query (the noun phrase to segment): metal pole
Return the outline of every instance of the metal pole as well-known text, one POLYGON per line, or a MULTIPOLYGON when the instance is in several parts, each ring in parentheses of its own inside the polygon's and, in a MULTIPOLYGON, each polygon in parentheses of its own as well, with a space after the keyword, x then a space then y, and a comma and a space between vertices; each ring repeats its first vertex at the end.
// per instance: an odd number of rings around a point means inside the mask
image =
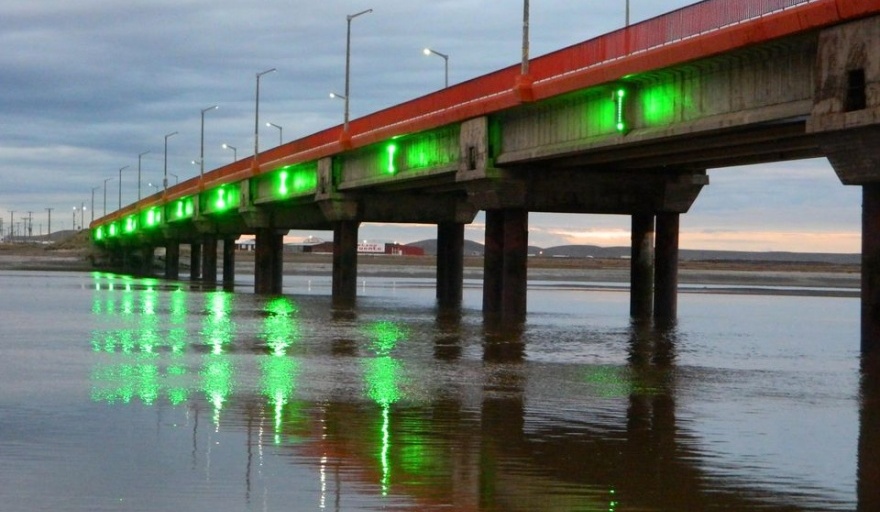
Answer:
POLYGON ((51 235, 51 216, 52 210, 55 208, 45 208, 48 212, 48 222, 47 235, 51 235))
POLYGON ((256 73, 256 84, 255 107, 255 126, 254 149, 254 159, 256 160, 259 153, 259 114, 260 92, 260 78, 264 75, 276 71, 276 68, 272 68, 261 72, 256 73))
POLYGON ((204 117, 206 112, 211 110, 215 110, 219 108, 217 105, 215 105, 201 110, 201 130, 200 153, 200 178, 203 178, 204 170, 204 117))
POLYGON ((141 163, 142 157, 150 152, 149 150, 138 155, 138 201, 140 201, 142 196, 141 195, 141 163))
POLYGON ((99 189, 101 187, 99 186, 97 187, 92 187, 91 192, 91 220, 93 223, 94 219, 94 214, 95 210, 94 203, 94 198, 95 190, 99 189))
POLYGON ((626 0, 625 5, 626 5, 625 10, 625 26, 629 27, 630 23, 630 1, 626 0))
POLYGON ((107 198, 107 182, 113 179, 111 177, 109 178, 104 179, 104 186, 103 207, 103 215, 106 216, 107 198))
POLYGON ((351 21, 355 18, 364 14, 371 13, 373 9, 368 9, 352 15, 347 15, 346 55, 345 70, 344 110, 344 132, 348 133, 349 117, 350 76, 350 61, 351 31, 351 21))
POLYGON ((526 76, 529 72, 529 0, 524 0, 523 23, 522 52, 522 57, 521 74, 526 76))
POLYGON ((118 210, 121 210, 121 204, 122 184, 121 179, 123 170, 128 168, 130 166, 125 166, 119 169, 118 197, 118 210))
POLYGON ((84 223, 84 202, 81 202, 80 215, 81 219, 80 225, 80 229, 83 229, 84 223))
POLYGON ((178 132, 176 131, 165 135, 164 140, 164 167, 163 188, 163 192, 167 190, 168 184, 168 178, 167 157, 168 139, 172 136, 176 135, 178 132))

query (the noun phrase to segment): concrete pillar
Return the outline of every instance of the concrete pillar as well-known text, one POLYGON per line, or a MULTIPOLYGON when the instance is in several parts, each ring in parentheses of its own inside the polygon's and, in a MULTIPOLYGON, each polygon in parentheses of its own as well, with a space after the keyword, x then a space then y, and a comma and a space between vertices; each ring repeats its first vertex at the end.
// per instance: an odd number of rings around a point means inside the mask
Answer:
POLYGON ((864 512, 880 510, 880 488, 877 484, 880 480, 880 358, 880 354, 875 353, 872 357, 862 357, 861 374, 857 476, 857 494, 858 504, 856 510, 860 512, 864 512))
POLYGON ((256 232, 255 255, 255 294, 277 294, 282 292, 283 253, 283 235, 277 233, 271 228, 258 228, 256 232))
POLYGON ((235 271, 235 239, 230 237, 223 240, 223 277, 222 277, 224 289, 229 290, 234 289, 235 271))
POLYGON ((630 314, 632 318, 639 319, 651 318, 653 310, 654 257, 654 216, 650 214, 633 214, 631 222, 631 281, 630 314))
POLYGON ((165 258, 165 265, 164 278, 170 280, 179 280, 179 274, 180 244, 175 240, 169 240, 166 244, 165 249, 166 253, 165 258))
POLYGON ((450 306, 459 305, 462 299, 463 269, 464 223, 445 222, 438 224, 436 299, 441 306, 450 306))
POLYGON ((657 215, 656 226, 654 299, 654 320, 660 322, 670 322, 675 320, 677 315, 678 260, 679 238, 679 227, 680 213, 662 213, 657 215))
POLYGON ((359 222, 351 220, 336 221, 333 226, 334 233, 333 244, 332 300, 334 305, 342 307, 352 307, 356 301, 357 281, 357 250, 359 222))
POLYGON ((482 307, 484 313, 492 314, 499 313, 501 309, 502 278, 504 231, 504 214, 502 210, 486 210, 485 215, 484 264, 483 283, 483 298, 482 307))
POLYGON ((139 274, 145 276, 150 276, 153 274, 154 254, 154 247, 149 245, 141 247, 141 262, 139 274))
POLYGON ((502 316, 505 320, 520 321, 525 318, 527 306, 527 269, 528 247, 528 209, 506 209, 504 213, 503 278, 502 305, 502 316))
POLYGON ((201 279, 202 247, 201 243, 191 243, 190 272, 190 281, 196 281, 201 279))
POLYGON ((880 183, 863 184, 862 219, 861 319, 861 343, 862 355, 866 357, 880 357, 880 183))
POLYGON ((217 238, 215 235, 206 235, 203 240, 202 261, 202 280, 206 283, 214 285, 217 281, 217 238))

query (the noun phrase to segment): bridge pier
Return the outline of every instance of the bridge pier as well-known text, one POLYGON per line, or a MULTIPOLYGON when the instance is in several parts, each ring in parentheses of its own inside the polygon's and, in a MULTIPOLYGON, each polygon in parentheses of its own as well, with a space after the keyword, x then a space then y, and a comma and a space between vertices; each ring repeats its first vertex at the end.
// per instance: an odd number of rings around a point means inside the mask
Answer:
POLYGON ((201 279, 202 246, 202 243, 191 243, 190 266, 190 281, 196 281, 201 279))
POLYGON ((223 288, 226 290, 231 290, 234 288, 235 272, 235 238, 231 237, 228 237, 223 239, 223 274, 222 278, 223 282, 223 288))
POLYGON ((257 228, 256 233, 255 258, 255 294, 278 294, 282 291, 283 257, 283 235, 278 233, 272 228, 257 228))
POLYGON ((332 281, 332 301, 335 307, 351 307, 356 303, 357 281, 357 247, 359 222, 352 220, 341 220, 333 223, 333 258, 332 281))
POLYGON ((208 284, 215 284, 217 280, 217 237, 214 235, 206 235, 203 239, 202 266, 202 280, 208 284))
POLYGON ((632 318, 642 320, 651 318, 653 310, 654 276, 654 256, 655 220, 653 214, 638 213, 631 216, 631 275, 630 298, 630 314, 632 318))
POLYGON ((443 222, 438 224, 437 232, 436 281, 436 298, 440 306, 453 306, 460 305, 462 299, 463 267, 464 223, 443 222))
POLYGON ((674 322, 677 316, 678 260, 680 220, 680 213, 659 213, 656 218, 656 231, 654 277, 654 322, 674 322))
POLYGON ((880 357, 880 183, 863 184, 862 219, 861 307, 861 349, 863 354, 872 357, 880 357))
POLYGON ((519 322, 525 318, 527 302, 528 210, 519 208, 486 210, 485 252, 484 259, 483 314, 497 315, 505 321, 519 322))
POLYGON ((144 276, 152 276, 153 274, 154 255, 155 251, 153 245, 145 245, 141 247, 140 270, 139 268, 138 274, 144 276))
POLYGON ((164 278, 170 280, 179 280, 179 274, 180 245, 178 241, 171 239, 166 241, 165 252, 165 261, 164 278))

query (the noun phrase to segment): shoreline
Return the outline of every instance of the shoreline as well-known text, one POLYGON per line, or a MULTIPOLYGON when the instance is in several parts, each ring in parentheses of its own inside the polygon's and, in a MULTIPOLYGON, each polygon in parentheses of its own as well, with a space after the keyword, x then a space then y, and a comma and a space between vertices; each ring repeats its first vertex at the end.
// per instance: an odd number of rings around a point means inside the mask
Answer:
MULTIPOLYGON (((801 289, 805 293, 849 296, 858 294, 861 286, 860 269, 855 265, 838 265, 817 263, 740 261, 704 261, 680 260, 679 265, 679 284, 684 292, 738 293, 773 292, 772 288, 801 289)), ((589 259, 529 257, 528 280, 535 283, 547 282, 551 283, 568 282, 583 286, 617 289, 619 284, 628 285, 630 277, 630 261, 626 259, 589 259)), ((52 250, 34 247, 9 249, 5 247, 0 250, 0 270, 15 271, 94 271, 89 251, 60 249, 52 250)), ((365 255, 358 256, 358 276, 374 278, 433 278, 436 274, 436 257, 430 256, 365 255)), ((332 276, 332 254, 284 253, 284 275, 305 275, 332 276)), ((465 256, 464 261, 464 280, 482 280, 482 256, 465 256)), ((253 273, 254 253, 240 252, 236 254, 236 272, 245 276, 253 273)), ((189 254, 182 250, 181 262, 188 262, 189 254)))

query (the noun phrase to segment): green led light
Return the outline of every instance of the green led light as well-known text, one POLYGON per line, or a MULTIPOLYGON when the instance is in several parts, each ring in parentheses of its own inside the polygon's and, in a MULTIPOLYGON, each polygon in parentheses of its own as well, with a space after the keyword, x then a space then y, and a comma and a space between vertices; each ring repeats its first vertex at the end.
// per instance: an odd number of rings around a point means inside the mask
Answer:
POLYGON ((99 241, 103 239, 105 235, 104 232, 104 227, 103 226, 99 227, 95 230, 95 239, 99 241))
POLYGON ((397 144, 391 143, 386 148, 388 156, 387 172, 390 174, 396 174, 395 157, 397 150, 397 144))
POLYGON ((193 215, 194 211, 194 202, 192 198, 187 198, 185 202, 185 213, 187 217, 191 217, 193 215))
POLYGON ((137 226, 136 220, 134 216, 128 216, 125 220, 125 232, 127 233, 131 233, 135 231, 136 229, 136 224, 137 226))
POLYGON ((227 207, 226 189, 223 187, 221 187, 216 190, 216 197, 215 206, 217 210, 225 210, 228 206, 227 207))
POLYGON ((183 218, 184 214, 184 208, 183 201, 178 200, 180 201, 177 201, 176 216, 178 218, 183 218))
POLYGON ((285 196, 289 193, 288 192, 287 181, 289 176, 287 171, 279 171, 279 184, 278 191, 280 195, 285 196))
POLYGON ((117 231, 118 229, 116 223, 114 222, 113 224, 112 222, 109 228, 109 234, 112 238, 113 237, 117 235, 117 231))
POLYGON ((625 132, 627 127, 626 126, 624 112, 624 107, 626 94, 626 90, 623 88, 619 88, 615 91, 614 95, 616 106, 616 128, 618 132, 625 132))

